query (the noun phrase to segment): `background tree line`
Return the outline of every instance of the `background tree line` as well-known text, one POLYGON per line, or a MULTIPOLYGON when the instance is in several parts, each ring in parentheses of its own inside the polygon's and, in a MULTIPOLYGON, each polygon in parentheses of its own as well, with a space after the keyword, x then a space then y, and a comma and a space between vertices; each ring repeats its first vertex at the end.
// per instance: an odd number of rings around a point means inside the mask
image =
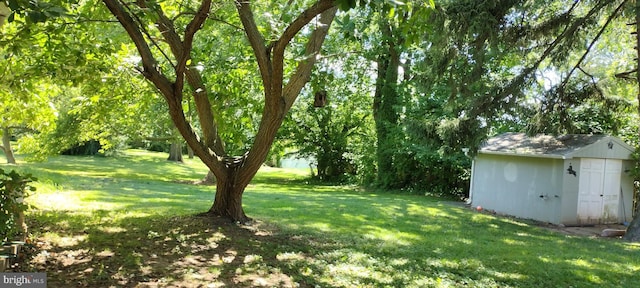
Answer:
MULTIPOLYGON (((577 133, 618 135, 631 143, 637 143, 636 84, 633 80, 617 77, 620 73, 635 70, 634 27, 627 25, 634 22, 635 13, 632 1, 574 1, 570 7, 561 1, 437 1, 435 7, 413 2, 398 6, 388 5, 374 6, 349 11, 339 23, 340 32, 331 35, 340 45, 328 54, 341 56, 323 71, 341 92, 365 81, 343 81, 349 76, 355 75, 370 82, 358 90, 369 95, 360 105, 369 116, 353 119, 353 96, 345 106, 338 95, 334 97, 334 110, 344 109, 343 113, 351 118, 338 118, 332 110, 334 138, 312 131, 309 126, 316 122, 319 129, 327 123, 327 119, 304 118, 306 125, 296 124, 297 146, 319 153, 313 156, 321 158, 324 148, 333 146, 319 142, 335 139, 332 144, 339 147, 347 147, 346 143, 364 143, 360 146, 352 145, 343 154, 349 159, 334 162, 352 169, 332 169, 341 172, 326 179, 350 176, 364 183, 372 183, 387 188, 412 188, 418 191, 463 197, 468 193, 470 158, 465 156, 462 148, 469 148, 472 153, 488 137, 505 132, 517 132, 558 134, 577 133), (354 133, 345 142, 339 133, 349 127, 349 119, 365 122, 356 125, 367 132, 375 130, 376 134, 354 133), (351 75, 345 75, 349 65, 362 68, 351 69, 351 75), (330 69, 338 62, 341 69, 330 69)), ((318 115, 306 109, 307 114, 318 115)))

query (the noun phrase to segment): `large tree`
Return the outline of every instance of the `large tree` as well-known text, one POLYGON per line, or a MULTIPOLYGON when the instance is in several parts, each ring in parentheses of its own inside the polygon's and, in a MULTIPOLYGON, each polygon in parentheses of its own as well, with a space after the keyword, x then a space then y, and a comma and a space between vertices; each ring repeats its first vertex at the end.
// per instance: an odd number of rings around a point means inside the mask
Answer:
POLYGON ((197 6, 183 5, 170 6, 152 1, 131 2, 115 0, 102 0, 111 12, 116 17, 135 45, 142 60, 140 71, 155 86, 165 99, 172 119, 180 133, 194 152, 217 177, 217 185, 215 199, 209 213, 242 222, 249 221, 242 207, 242 193, 266 158, 277 132, 290 108, 309 79, 322 44, 337 11, 337 1, 326 0, 310 1, 283 1, 284 3, 272 3, 265 1, 240 1, 217 3, 213 6, 210 0, 200 1, 197 6), (194 38, 199 37, 217 37, 197 32, 214 20, 232 25, 237 18, 240 23, 246 37, 235 41, 245 41, 252 48, 263 88, 263 107, 259 126, 246 152, 239 155, 228 154, 218 128, 220 122, 234 119, 220 119, 218 111, 213 109, 211 93, 195 65, 198 61, 192 53, 194 38), (185 115, 183 104, 190 91, 194 101, 202 134, 198 134, 185 115), (238 17, 234 19, 215 17, 234 7, 238 17), (266 12, 257 14, 253 11, 258 8, 281 12, 279 19, 266 12), (298 51, 288 51, 291 46, 298 51), (303 48, 296 44, 304 42, 303 48))
MULTIPOLYGON (((628 102, 603 88, 603 82, 610 82, 611 74, 594 72, 593 67, 602 66, 582 57, 586 53, 595 54, 592 45, 600 39, 601 31, 620 15, 622 7, 630 1, 576 1, 568 5, 563 1, 550 0, 544 1, 510 0, 493 1, 452 0, 439 2, 430 17, 411 17, 416 7, 385 7, 387 12, 375 22, 380 35, 376 51, 378 75, 376 86, 375 105, 378 148, 378 182, 384 186, 397 186, 414 185, 417 181, 436 182, 438 175, 454 174, 433 169, 448 166, 444 171, 464 172, 460 164, 467 162, 462 157, 461 147, 475 147, 491 133, 528 127, 531 133, 617 133, 624 125, 620 118, 610 117, 623 113, 628 102), (546 73, 558 75, 563 81, 556 81, 555 87, 547 87, 538 79, 546 73)), ((449 181, 442 181, 446 190, 453 190, 449 181)))
POLYGON ((404 172, 404 167, 398 164, 403 156, 401 151, 403 136, 400 122, 404 112, 404 97, 412 92, 405 91, 406 85, 411 76, 412 64, 415 59, 414 50, 424 50, 427 46, 421 41, 423 35, 430 34, 432 29, 430 15, 435 5, 433 1, 415 1, 404 3, 397 1, 377 1, 353 12, 353 16, 349 23, 343 27, 344 32, 351 38, 362 43, 363 51, 363 60, 368 61, 375 71, 366 78, 373 76, 374 84, 372 111, 375 127, 376 138, 375 145, 376 184, 382 187, 391 188, 397 188, 403 185, 400 174, 404 172))
MULTIPOLYGON (((635 45, 636 53, 636 64, 635 71, 631 71, 631 74, 635 73, 635 80, 637 81, 638 89, 637 93, 638 109, 637 113, 640 115, 640 1, 636 1, 635 6, 633 7, 635 18, 634 27, 635 25, 635 39, 636 47, 635 45)), ((635 216, 628 228, 624 237, 627 241, 640 241, 640 205, 636 204, 636 208, 634 212, 635 216)), ((640 167, 640 163, 636 163, 636 172, 638 172, 638 167, 640 167)), ((640 139, 640 130, 637 130, 638 136, 640 139)), ((640 150, 640 148, 636 147, 637 150, 640 150)), ((640 158, 636 160, 640 162, 640 158)), ((637 197, 635 200, 638 201, 637 197)), ((635 152, 638 154, 638 151, 635 152)))

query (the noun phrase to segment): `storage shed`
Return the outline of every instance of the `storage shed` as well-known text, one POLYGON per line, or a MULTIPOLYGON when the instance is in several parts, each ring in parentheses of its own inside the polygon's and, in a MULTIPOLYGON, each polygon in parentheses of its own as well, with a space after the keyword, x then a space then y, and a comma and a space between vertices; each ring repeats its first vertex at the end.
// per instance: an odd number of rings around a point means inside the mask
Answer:
POLYGON ((556 224, 574 225, 620 223, 632 221, 633 179, 627 174, 632 165, 631 154, 635 149, 618 138, 604 135, 567 135, 556 137, 545 135, 529 137, 522 133, 506 133, 490 139, 480 148, 473 162, 470 191, 470 201, 474 208, 478 206, 504 214, 556 224))

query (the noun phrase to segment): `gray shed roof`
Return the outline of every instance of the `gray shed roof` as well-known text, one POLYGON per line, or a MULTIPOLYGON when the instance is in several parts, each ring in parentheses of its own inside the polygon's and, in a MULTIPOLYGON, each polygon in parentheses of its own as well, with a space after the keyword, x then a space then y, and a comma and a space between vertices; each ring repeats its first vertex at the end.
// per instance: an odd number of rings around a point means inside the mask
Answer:
POLYGON ((574 157, 580 151, 590 146, 606 143, 607 147, 614 145, 624 153, 631 153, 635 149, 616 137, 604 135, 573 134, 558 136, 542 135, 532 136, 528 136, 524 133, 505 133, 489 139, 479 148, 479 153, 496 154, 505 154, 526 156, 556 158, 568 159, 574 157))

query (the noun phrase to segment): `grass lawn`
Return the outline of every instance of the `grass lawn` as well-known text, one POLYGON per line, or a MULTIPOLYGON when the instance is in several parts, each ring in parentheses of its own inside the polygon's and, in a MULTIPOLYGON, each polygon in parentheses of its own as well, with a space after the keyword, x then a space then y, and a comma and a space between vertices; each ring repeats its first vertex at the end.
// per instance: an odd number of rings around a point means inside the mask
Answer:
POLYGON ((166 155, 131 149, 117 158, 60 156, 43 163, 22 163, 18 166, 0 165, 4 169, 17 169, 30 172, 39 178, 38 191, 29 200, 38 207, 27 215, 35 248, 30 253, 32 257, 18 268, 24 271, 48 272, 49 287, 482 287, 636 287, 640 281, 640 245, 610 239, 570 236, 538 227, 529 222, 480 213, 430 197, 389 193, 373 193, 356 187, 311 185, 305 182, 306 170, 263 168, 246 191, 244 198, 245 212, 256 220, 251 226, 240 226, 223 220, 194 216, 210 208, 215 187, 187 184, 203 177, 207 169, 196 160, 188 160, 184 165, 165 161, 166 155))

